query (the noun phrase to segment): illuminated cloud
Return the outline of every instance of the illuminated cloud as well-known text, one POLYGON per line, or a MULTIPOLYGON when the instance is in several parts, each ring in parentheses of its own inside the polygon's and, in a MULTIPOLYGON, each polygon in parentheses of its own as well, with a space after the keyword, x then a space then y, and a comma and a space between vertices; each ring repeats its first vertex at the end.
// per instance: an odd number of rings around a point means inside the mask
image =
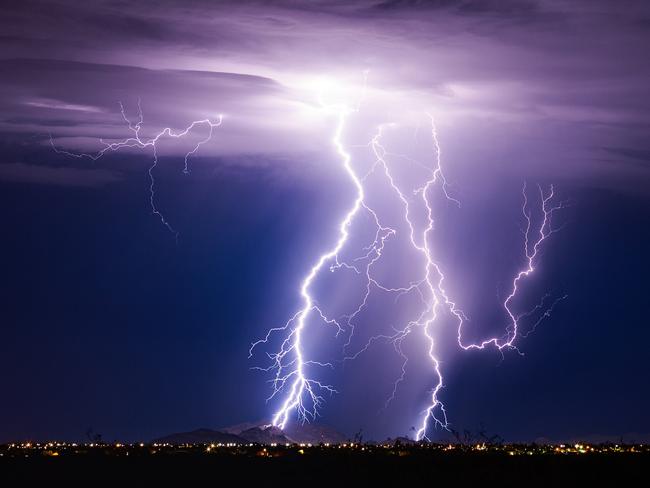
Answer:
MULTIPOLYGON (((21 105, 18 100, 56 100, 51 114, 43 114, 41 128, 52 128, 56 137, 71 136, 60 123, 64 119, 75 125, 75 136, 118 137, 118 99, 132 108, 140 95, 152 126, 164 126, 223 113, 229 120, 220 142, 206 146, 204 154, 300 154, 323 151, 326 124, 309 114, 314 102, 309 82, 323 75, 340 80, 354 91, 360 84, 364 70, 369 70, 369 87, 383 104, 385 119, 394 105, 424 107, 435 112, 449 152, 459 168, 480 169, 483 160, 493 165, 507 152, 512 165, 550 177, 588 177, 609 185, 608 170, 595 163, 603 145, 648 150, 644 136, 650 111, 645 58, 648 8, 639 3, 620 8, 609 2, 559 2, 548 0, 517 2, 450 0, 437 2, 373 1, 351 3, 239 2, 142 2, 129 6, 106 1, 83 5, 63 0, 45 10, 29 0, 6 8, 3 18, 5 36, 0 55, 5 58, 1 100, 4 130, 35 130, 34 125, 20 123, 43 107, 21 105), (467 133, 474 135, 472 149, 456 142, 467 133)), ((622 167, 635 181, 641 168, 622 167)))

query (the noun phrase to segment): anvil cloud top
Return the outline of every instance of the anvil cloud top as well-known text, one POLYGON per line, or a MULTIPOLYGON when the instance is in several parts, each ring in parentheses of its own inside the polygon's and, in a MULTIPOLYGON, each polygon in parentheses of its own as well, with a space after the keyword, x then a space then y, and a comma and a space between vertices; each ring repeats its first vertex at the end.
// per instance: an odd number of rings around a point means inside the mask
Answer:
POLYGON ((403 435, 444 439, 449 430, 485 429, 512 438, 643 435, 650 431, 645 412, 650 407, 644 346, 650 339, 642 306, 648 268, 650 81, 650 5, 640 1, 499 1, 217 2, 17 1, 5 7, 0 22, 0 180, 5 260, 1 356, 18 371, 0 377, 3 395, 1 440, 32 436, 80 437, 90 425, 115 437, 146 438, 170 431, 261 419, 280 426, 315 414, 348 434, 363 428, 370 436, 403 435))

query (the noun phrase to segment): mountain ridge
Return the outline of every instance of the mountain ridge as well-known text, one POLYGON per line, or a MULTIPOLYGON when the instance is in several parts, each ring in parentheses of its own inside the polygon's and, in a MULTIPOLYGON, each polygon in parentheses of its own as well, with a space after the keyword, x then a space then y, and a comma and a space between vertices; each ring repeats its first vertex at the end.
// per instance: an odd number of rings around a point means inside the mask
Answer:
POLYGON ((242 444, 246 443, 275 444, 307 443, 312 444, 328 443, 333 444, 347 442, 347 437, 329 426, 316 424, 295 424, 283 430, 263 421, 259 422, 247 422, 215 429, 207 428, 200 428, 190 431, 173 433, 151 440, 155 443, 183 444, 214 443, 219 443, 223 444, 230 443, 242 444))

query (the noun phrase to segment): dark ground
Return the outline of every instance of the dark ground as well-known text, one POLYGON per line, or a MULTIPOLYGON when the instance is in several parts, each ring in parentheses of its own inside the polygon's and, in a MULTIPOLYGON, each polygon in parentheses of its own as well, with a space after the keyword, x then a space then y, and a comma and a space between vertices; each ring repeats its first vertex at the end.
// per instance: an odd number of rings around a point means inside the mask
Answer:
POLYGON ((2 449, 0 460, 0 486, 35 486, 44 484, 58 486, 83 485, 151 486, 157 484, 218 486, 229 485, 248 486, 252 483, 268 486, 304 486, 403 485, 416 482, 440 486, 546 486, 621 486, 626 485, 647 486, 650 470, 650 450, 641 448, 636 452, 604 452, 560 454, 538 450, 529 455, 526 446, 508 447, 478 451, 465 448, 444 451, 440 448, 427 448, 399 446, 354 448, 322 447, 273 447, 252 446, 232 448, 200 446, 186 447, 160 447, 136 445, 118 448, 110 446, 89 449, 85 447, 58 449, 2 449))

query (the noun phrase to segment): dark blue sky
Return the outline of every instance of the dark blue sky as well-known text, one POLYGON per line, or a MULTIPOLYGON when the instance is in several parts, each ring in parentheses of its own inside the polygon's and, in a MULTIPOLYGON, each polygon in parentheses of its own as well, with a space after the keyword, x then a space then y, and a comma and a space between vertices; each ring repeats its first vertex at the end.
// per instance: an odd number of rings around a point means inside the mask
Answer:
MULTIPOLYGON (((4 312, 0 355, 4 373, 0 378, 2 438, 82 438, 88 426, 112 439, 146 439, 168 432, 204 426, 214 427, 268 416, 266 376, 248 369, 247 347, 268 325, 281 320, 297 303, 293 295, 311 248, 318 247, 318 237, 310 234, 311 223, 332 218, 333 199, 314 190, 322 180, 279 184, 272 171, 233 170, 207 171, 203 160, 191 177, 179 177, 169 171, 162 202, 179 223, 179 243, 147 212, 144 176, 136 173, 116 184, 101 188, 80 188, 4 182, 0 194, 4 235, 0 245, 3 262, 1 308, 4 312)), ((509 352, 502 364, 496 352, 468 353, 448 369, 445 399, 456 428, 477 429, 481 422, 490 430, 512 439, 553 438, 591 434, 613 435, 648 431, 647 346, 650 336, 643 304, 647 288, 650 211, 647 198, 603 190, 572 187, 561 190, 573 196, 564 229, 544 257, 543 278, 570 296, 522 345, 525 357, 509 352)), ((325 420, 350 434, 362 425, 378 436, 390 430, 390 421, 373 420, 378 393, 363 385, 363 369, 347 373, 362 383, 346 385, 325 411, 325 420)))
MULTIPOLYGON (((445 380, 440 395, 455 430, 485 428, 508 439, 650 436, 649 323, 645 309, 650 245, 650 121, 649 8, 647 2, 516 1, 488 0, 315 2, 141 2, 131 5, 109 0, 86 2, 28 0, 5 7, 0 25, 0 275, 0 442, 28 438, 83 439, 89 426, 109 439, 145 440, 174 431, 269 419, 281 398, 267 405, 269 375, 250 368, 265 365, 265 348, 249 360, 249 346, 300 308, 299 284, 318 256, 331 246, 341 218, 354 200, 354 189, 332 144, 337 120, 321 103, 360 105, 341 135, 356 172, 368 171, 367 203, 406 236, 401 204, 376 171, 370 141, 382 126, 382 141, 393 153, 388 163, 400 188, 415 189, 438 154, 458 207, 431 191, 435 226, 429 241, 446 275, 445 287, 470 319, 463 330, 468 342, 504 333, 503 298, 523 259, 521 188, 555 185, 558 200, 568 204, 553 217, 560 230, 543 243, 533 276, 525 280, 513 307, 521 314, 548 292, 552 299, 567 295, 533 333, 516 341, 520 351, 461 351, 456 341, 457 324, 443 312, 433 330, 445 380), (211 139, 190 158, 191 175, 182 175, 183 155, 205 136, 205 125, 178 141, 160 140, 155 203, 179 234, 178 240, 152 215, 148 195, 151 149, 118 151, 95 162, 55 153, 49 143, 72 152, 100 150, 99 138, 116 141, 130 135, 117 103, 124 102, 125 115, 135 121, 139 99, 143 107, 142 137, 151 137, 164 127, 183 128, 195 120, 224 118, 211 139), (442 152, 435 152, 430 127, 436 128, 442 152)), ((376 344, 354 362, 341 363, 341 339, 329 328, 313 324, 304 343, 308 356, 334 358, 336 368, 319 373, 339 391, 323 405, 321 420, 350 435, 363 427, 367 439, 409 434, 426 407, 433 377, 421 334, 409 336, 407 373, 392 404, 382 409, 402 364, 391 344, 376 344)), ((422 306, 411 294, 398 303, 374 292, 348 352, 358 350, 371 335, 393 331, 422 306)), ((362 288, 345 273, 322 273, 312 288, 319 306, 337 315, 350 309, 362 288)), ((420 266, 397 236, 388 246, 376 275, 398 284, 420 266)), ((359 218, 343 256, 350 260, 361 247, 373 222, 359 218)), ((412 202, 418 226, 425 219, 412 202)))

